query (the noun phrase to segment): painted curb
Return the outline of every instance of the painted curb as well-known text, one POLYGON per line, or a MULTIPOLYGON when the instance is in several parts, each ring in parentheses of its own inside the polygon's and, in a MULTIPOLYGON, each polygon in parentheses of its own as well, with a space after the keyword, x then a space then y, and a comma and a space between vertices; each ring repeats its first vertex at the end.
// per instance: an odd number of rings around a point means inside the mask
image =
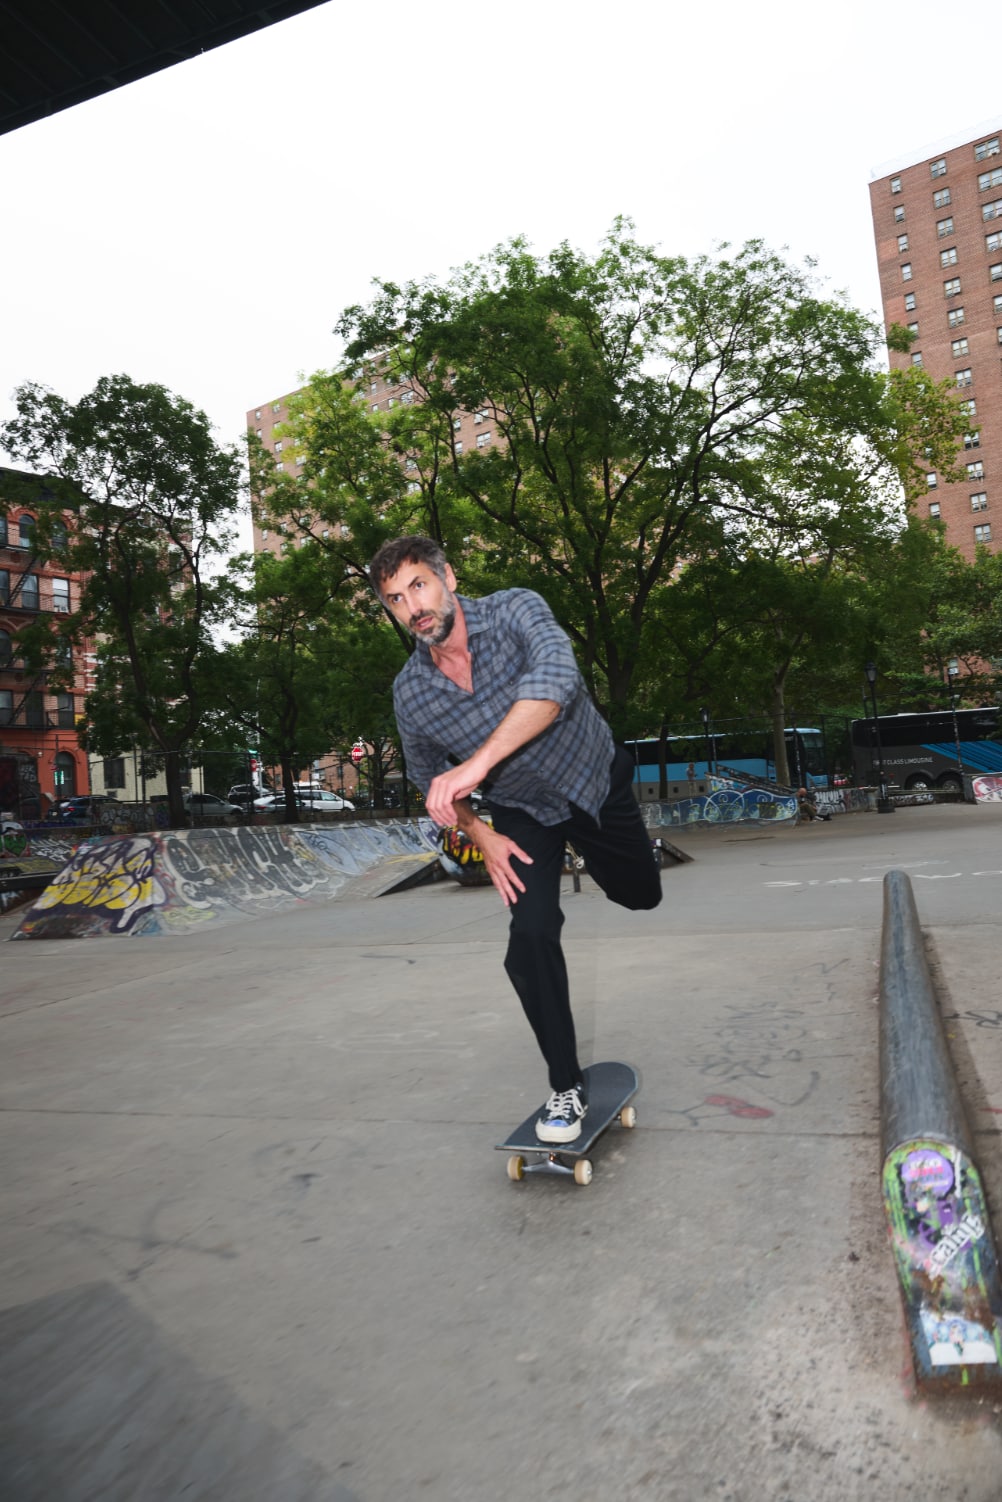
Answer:
POLYGON ((880 969, 880 1064, 884 1208, 903 1301, 917 1379, 927 1389, 979 1388, 1002 1381, 1002 1301, 996 1247, 981 1176, 973 1157, 971 1136, 924 951, 922 934, 910 880, 902 871, 885 873, 880 969))

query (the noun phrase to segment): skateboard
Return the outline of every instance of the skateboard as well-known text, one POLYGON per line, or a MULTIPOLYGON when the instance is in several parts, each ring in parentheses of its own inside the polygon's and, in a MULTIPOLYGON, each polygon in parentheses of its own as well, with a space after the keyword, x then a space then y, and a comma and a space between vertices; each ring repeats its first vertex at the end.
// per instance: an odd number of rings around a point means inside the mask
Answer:
POLYGON ((619 1062, 604 1062, 584 1070, 584 1081, 588 1096, 588 1110, 583 1122, 580 1137, 569 1143, 547 1143, 539 1141, 535 1131, 536 1123, 542 1113, 542 1105, 529 1115, 496 1149, 510 1153, 507 1163, 508 1177, 516 1182, 526 1174, 536 1172, 573 1176, 576 1184, 586 1186, 592 1179, 592 1163, 586 1155, 594 1143, 617 1118, 624 1128, 633 1128, 636 1124, 636 1109, 629 1103, 639 1088, 639 1079, 633 1067, 619 1062))

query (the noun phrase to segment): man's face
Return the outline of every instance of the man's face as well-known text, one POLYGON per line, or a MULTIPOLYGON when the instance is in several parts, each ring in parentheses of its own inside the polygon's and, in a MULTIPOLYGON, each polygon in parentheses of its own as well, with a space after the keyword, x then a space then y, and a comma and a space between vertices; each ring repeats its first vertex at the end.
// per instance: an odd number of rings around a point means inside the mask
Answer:
POLYGON ((394 575, 382 582, 382 598, 395 619, 416 638, 432 646, 441 645, 449 636, 456 620, 455 576, 450 565, 446 566, 445 582, 426 564, 408 562, 394 575))

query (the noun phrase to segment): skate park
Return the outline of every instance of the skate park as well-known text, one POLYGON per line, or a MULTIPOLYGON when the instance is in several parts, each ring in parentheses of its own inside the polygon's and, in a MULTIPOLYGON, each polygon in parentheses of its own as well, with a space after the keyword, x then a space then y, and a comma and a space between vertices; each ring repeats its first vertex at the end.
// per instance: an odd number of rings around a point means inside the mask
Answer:
POLYGON ((633 1061, 641 1071, 637 1131, 599 1143, 593 1183, 508 1182, 497 1144, 544 1090, 535 1046, 502 970, 505 916, 493 891, 444 883, 302 903, 283 912, 136 941, 118 936, 3 945, 2 980, 4 1146, 0 1376, 5 1416, 0 1465, 21 1498, 215 1497, 317 1499, 577 1497, 587 1499, 911 1498, 946 1491, 980 1502, 998 1498, 1000 1395, 989 1390, 936 1399, 917 1387, 881 1199, 881 1092, 877 1032, 883 879, 893 869, 909 877, 977 1155, 993 1209, 1002 1186, 1002 1018, 998 998, 1002 809, 950 803, 785 827, 728 826, 673 834, 693 860, 665 870, 663 906, 648 915, 617 911, 584 876, 578 893, 565 877, 565 938, 583 1056, 633 1061))

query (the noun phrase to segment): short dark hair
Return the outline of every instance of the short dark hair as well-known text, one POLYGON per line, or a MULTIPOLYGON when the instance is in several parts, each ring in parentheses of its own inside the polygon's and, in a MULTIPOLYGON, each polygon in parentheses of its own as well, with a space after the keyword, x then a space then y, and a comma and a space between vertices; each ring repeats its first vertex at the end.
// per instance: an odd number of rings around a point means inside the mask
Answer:
POLYGON ((447 559, 441 546, 431 538, 419 535, 403 537, 384 543, 371 560, 368 571, 370 583, 377 594, 381 596, 383 583, 394 576, 405 563, 424 563, 445 583, 447 559))

